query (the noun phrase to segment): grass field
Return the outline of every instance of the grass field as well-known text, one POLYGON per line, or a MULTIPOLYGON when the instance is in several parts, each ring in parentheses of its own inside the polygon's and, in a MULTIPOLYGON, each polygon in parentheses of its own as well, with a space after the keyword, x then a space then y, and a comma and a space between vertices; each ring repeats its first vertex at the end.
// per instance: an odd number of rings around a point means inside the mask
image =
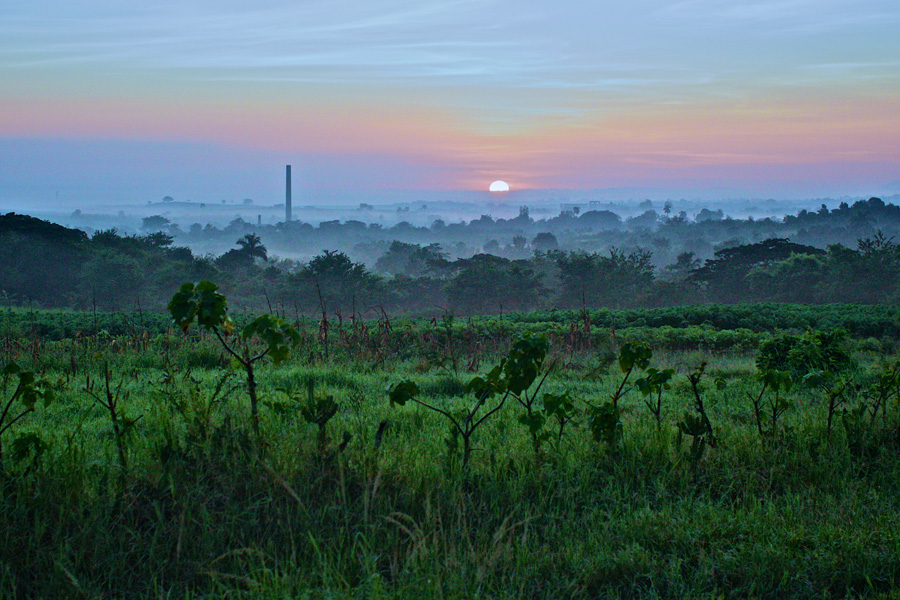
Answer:
MULTIPOLYGON (((895 308, 831 307, 795 331, 843 323, 852 334, 840 344, 852 361, 842 372, 805 379, 796 371, 791 389, 763 389, 755 362, 759 346, 783 331, 801 309, 765 307, 726 324, 711 321, 716 312, 673 322, 670 309, 654 312, 590 314, 519 315, 463 321, 345 321, 338 326, 301 321, 299 344, 286 362, 258 362, 259 434, 252 425, 245 378, 210 334, 171 332, 160 315, 105 317, 129 325, 118 330, 97 327, 93 314, 17 312, 6 316, 1 359, 34 374, 36 394, 52 389, 54 398, 2 430, 24 407, 21 393, 1 420, 0 598, 377 598, 892 597, 900 579, 900 384, 894 329, 877 325, 895 319, 895 308), (536 412, 545 394, 572 402, 561 434, 557 413, 546 412, 538 450, 518 404, 512 397, 474 431, 468 465, 447 416, 412 401, 391 406, 388 390, 405 380, 417 385, 417 400, 448 413, 475 406, 482 417, 503 395, 481 404, 467 383, 496 366, 525 331, 549 334, 549 350, 525 395, 534 394, 536 412), (659 420, 633 385, 648 369, 636 367, 625 384, 618 360, 626 343, 643 341, 654 350, 648 368, 676 370, 662 392, 659 420), (622 389, 612 427, 594 418, 622 389), (695 393, 690 378, 706 362, 695 393), (705 414, 711 428, 697 425, 705 414)), ((0 410, 15 396, 21 372, 3 377, 0 410)))

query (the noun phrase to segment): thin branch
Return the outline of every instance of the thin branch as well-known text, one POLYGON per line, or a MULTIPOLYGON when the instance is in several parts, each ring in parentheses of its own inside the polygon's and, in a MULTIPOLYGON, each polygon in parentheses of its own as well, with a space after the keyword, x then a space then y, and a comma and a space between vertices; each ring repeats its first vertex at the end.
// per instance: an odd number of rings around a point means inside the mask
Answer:
POLYGON ((17 416, 9 423, 1 428, 0 429, 0 436, 6 431, 12 427, 16 422, 30 413, 35 409, 31 409, 27 409, 23 412, 17 416))
POLYGON ((625 376, 616 392, 613 397, 613 402, 614 408, 617 408, 618 402, 624 395, 622 392, 635 366, 631 366, 625 374, 625 376))
POLYGON ((0 416, 0 425, 4 422, 13 404, 21 392, 22 385, 21 380, 15 391, 6 406, 3 412, 0 416))
POLYGON ((410 399, 418 404, 445 416, 451 421, 461 435, 465 435, 464 431, 459 424, 454 416, 450 413, 436 407, 414 398, 410 399))
POLYGON ((217 327, 213 327, 212 331, 223 346, 230 354, 240 361, 242 365, 246 365, 244 358, 237 353, 229 346, 221 335, 217 327))
POLYGON ((487 413, 472 426, 472 430, 476 429, 482 422, 502 408, 502 407, 510 394, 511 393, 507 391, 502 398, 498 405, 493 409, 487 413))
POLYGON ((269 349, 267 347, 267 349, 263 351, 263 352, 256 356, 248 359, 251 363, 255 362, 263 358, 269 353, 269 349))
POLYGON ((547 369, 544 375, 538 384, 531 397, 536 397, 544 383, 548 377, 552 372, 558 363, 559 361, 559 357, 553 361, 547 369))

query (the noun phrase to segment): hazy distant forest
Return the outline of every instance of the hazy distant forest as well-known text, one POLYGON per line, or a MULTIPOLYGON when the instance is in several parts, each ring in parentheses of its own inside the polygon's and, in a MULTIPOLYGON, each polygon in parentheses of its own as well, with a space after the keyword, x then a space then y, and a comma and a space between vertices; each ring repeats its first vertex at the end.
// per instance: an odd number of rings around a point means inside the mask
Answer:
POLYGON ((608 210, 565 211, 555 218, 533 220, 524 206, 517 218, 496 220, 486 216, 467 223, 447 224, 438 220, 428 228, 402 223, 389 227, 352 220, 323 222, 317 226, 296 222, 259 226, 237 219, 222 229, 194 224, 186 233, 161 216, 144 218, 143 235, 120 235, 115 229, 86 233, 14 213, 0 217, 0 294, 5 305, 111 310, 161 310, 180 283, 207 279, 218 282, 237 308, 289 315, 335 314, 373 316, 383 312, 408 315, 487 314, 554 308, 634 308, 706 303, 767 302, 822 303, 896 303, 900 297, 900 248, 894 238, 900 231, 900 207, 874 198, 775 219, 730 219, 719 210, 704 209, 693 219, 673 213, 669 204, 624 220, 608 210), (189 249, 232 246, 219 256, 189 249), (307 260, 279 259, 277 254, 311 257, 307 260))

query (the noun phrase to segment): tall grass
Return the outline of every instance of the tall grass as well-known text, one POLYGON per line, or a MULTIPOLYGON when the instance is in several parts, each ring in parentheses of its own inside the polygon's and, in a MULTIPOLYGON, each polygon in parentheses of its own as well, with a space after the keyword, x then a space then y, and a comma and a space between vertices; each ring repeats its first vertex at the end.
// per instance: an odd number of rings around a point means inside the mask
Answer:
MULTIPOLYGON (((58 401, 17 424, 15 435, 35 433, 50 445, 47 452, 7 458, 0 485, 0 598, 323 598, 870 597, 891 594, 900 578, 900 530, 896 525, 900 493, 900 403, 893 397, 888 411, 856 428, 842 424, 826 432, 826 407, 816 390, 797 388, 777 439, 759 437, 746 393, 755 388, 752 353, 656 352, 652 366, 679 368, 675 385, 664 394, 661 426, 634 391, 622 400, 623 437, 612 446, 594 442, 582 418, 556 443, 534 451, 528 431, 517 421, 521 408, 509 403, 478 435, 468 469, 447 445, 447 423, 438 415, 411 405, 390 408, 385 389, 400 378, 413 378, 430 401, 451 409, 463 399, 473 357, 460 345, 456 371, 420 349, 440 354, 445 345, 424 336, 406 350, 381 356, 378 349, 334 346, 327 360, 310 345, 281 367, 262 367, 259 372, 261 441, 252 433, 242 381, 208 339, 164 335, 42 342, 36 352, 19 351, 15 358, 58 386, 58 401), (719 444, 695 463, 675 424, 693 404, 686 371, 707 360, 707 374, 727 380, 724 390, 709 385, 704 397, 719 444), (128 459, 124 474, 110 419, 86 391, 86 377, 99 377, 108 364, 114 385, 121 385, 120 411, 138 420, 125 437, 128 459), (332 395, 340 410, 325 426, 325 442, 301 414, 310 381, 317 395, 332 395)), ((565 352, 557 345, 558 366, 545 383, 548 393, 570 392, 582 406, 609 398, 619 381, 597 348, 565 352)), ((499 358, 503 342, 485 339, 475 369, 483 371, 499 358)), ((861 387, 877 363, 873 354, 865 354, 858 375, 861 387)))

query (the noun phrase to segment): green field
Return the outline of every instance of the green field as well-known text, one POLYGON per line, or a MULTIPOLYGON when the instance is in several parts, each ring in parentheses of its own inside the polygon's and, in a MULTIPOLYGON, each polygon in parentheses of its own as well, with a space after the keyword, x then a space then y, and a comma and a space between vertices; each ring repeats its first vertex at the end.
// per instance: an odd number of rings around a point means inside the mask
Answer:
MULTIPOLYGON (((8 310, 0 318, 0 366, 14 363, 0 385, 0 457, 0 598, 376 598, 893 597, 900 577, 900 366, 895 355, 900 331, 900 308, 887 306, 762 304, 611 311, 550 311, 471 319, 299 321, 291 355, 276 366, 269 355, 253 364, 259 417, 252 416, 245 373, 211 333, 192 327, 183 335, 167 315, 8 310), (464 424, 460 408, 486 418, 473 431, 468 462, 460 434, 452 435, 449 415, 464 424), (757 365, 760 348, 780 360, 778 394, 757 365), (620 359, 643 343, 653 352, 646 366, 638 360, 625 382, 620 359), (522 364, 537 369, 525 389, 508 395, 510 376, 522 364), (547 335, 547 355, 518 357, 512 351, 547 335), (635 384, 647 385, 651 368, 676 374, 645 396, 635 384), (415 384, 414 400, 394 394, 400 381, 415 384), (531 421, 517 399, 533 401, 531 421), (828 337, 838 327, 848 335, 828 337)), ((263 353, 264 341, 251 337, 247 351, 263 353)), ((225 341, 239 348, 236 332, 225 341)))

